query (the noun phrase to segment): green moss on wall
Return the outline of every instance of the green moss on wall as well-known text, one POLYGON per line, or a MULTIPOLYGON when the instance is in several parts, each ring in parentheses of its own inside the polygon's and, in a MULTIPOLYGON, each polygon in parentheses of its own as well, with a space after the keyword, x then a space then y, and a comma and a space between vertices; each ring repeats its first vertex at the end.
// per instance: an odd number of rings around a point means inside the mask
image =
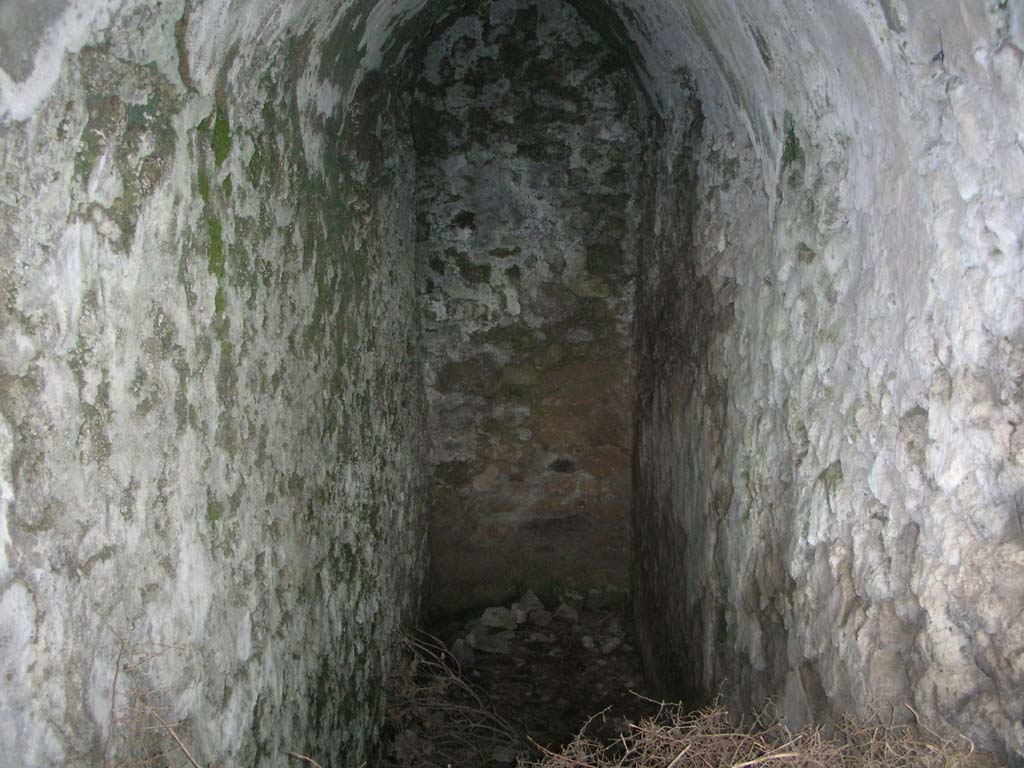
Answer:
POLYGON ((603 275, 615 274, 621 271, 624 262, 621 245, 617 242, 595 242, 586 247, 586 268, 589 273, 603 275))
POLYGON ((804 161, 804 154, 800 143, 795 132, 795 128, 790 118, 787 126, 782 158, 782 167, 786 168, 793 164, 804 161))
POLYGON ((230 129, 227 114, 222 110, 218 109, 211 136, 211 147, 213 151, 216 165, 220 166, 228 156, 231 145, 230 129))
POLYGON ((204 169, 200 168, 197 173, 197 189, 204 203, 208 203, 210 196, 210 187, 209 178, 204 169))
POLYGON ((76 171, 82 179, 87 179, 103 151, 107 141, 114 138, 122 113, 122 104, 117 96, 104 93, 87 96, 86 105, 88 120, 80 139, 79 151, 76 158, 76 171))
POLYGON ((225 264, 224 255, 224 247, 222 233, 222 226, 220 220, 213 216, 207 218, 208 236, 208 270, 210 274, 219 278, 223 277, 225 264))
POLYGON ((829 495, 833 497, 843 483, 844 477, 841 461, 837 460, 830 465, 821 473, 820 477, 829 495))
POLYGON ((259 147, 255 147, 248 164, 248 173, 250 181, 254 187, 258 187, 263 173, 262 155, 259 147))
POLYGON ((211 525, 216 523, 222 517, 222 505, 217 501, 212 499, 207 501, 206 516, 207 520, 211 525))

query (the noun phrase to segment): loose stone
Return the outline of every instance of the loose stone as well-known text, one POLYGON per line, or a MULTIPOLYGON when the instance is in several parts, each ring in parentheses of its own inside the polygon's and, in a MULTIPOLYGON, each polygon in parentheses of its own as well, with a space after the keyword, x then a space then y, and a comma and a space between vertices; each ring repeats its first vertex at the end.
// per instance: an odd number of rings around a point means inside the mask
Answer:
POLYGON ((492 607, 485 610, 480 620, 480 624, 485 627, 510 630, 515 629, 518 623, 516 617, 510 609, 502 607, 492 607))

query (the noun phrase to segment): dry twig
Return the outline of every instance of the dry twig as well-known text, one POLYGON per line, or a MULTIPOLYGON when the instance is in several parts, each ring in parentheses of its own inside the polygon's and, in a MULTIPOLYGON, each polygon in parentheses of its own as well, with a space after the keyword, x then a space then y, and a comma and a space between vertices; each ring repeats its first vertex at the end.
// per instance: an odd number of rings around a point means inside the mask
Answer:
POLYGON ((322 766, 310 757, 288 751, 284 752, 288 757, 305 762, 311 765, 315 768, 322 768, 322 766))
POLYGON ((602 744, 588 737, 586 727, 558 754, 540 748, 537 762, 520 762, 521 768, 691 768, 752 768, 777 763, 788 768, 992 768, 994 761, 977 753, 969 740, 967 749, 924 728, 886 724, 858 724, 848 721, 839 724, 834 735, 827 738, 821 728, 810 728, 797 732, 790 731, 783 723, 761 714, 745 725, 735 726, 725 709, 719 706, 688 712, 680 705, 659 703, 659 713, 634 725, 611 744, 602 744))
POLYGON ((458 663, 440 640, 426 633, 422 633, 417 637, 405 636, 401 638, 402 654, 389 681, 388 692, 388 719, 386 731, 384 765, 388 768, 427 768, 487 764, 497 751, 521 752, 526 745, 515 726, 497 714, 487 694, 463 677, 458 663))
POLYGON ((202 768, 196 761, 172 726, 166 722, 158 712, 143 701, 149 713, 166 731, 171 737, 179 749, 194 768, 202 768))

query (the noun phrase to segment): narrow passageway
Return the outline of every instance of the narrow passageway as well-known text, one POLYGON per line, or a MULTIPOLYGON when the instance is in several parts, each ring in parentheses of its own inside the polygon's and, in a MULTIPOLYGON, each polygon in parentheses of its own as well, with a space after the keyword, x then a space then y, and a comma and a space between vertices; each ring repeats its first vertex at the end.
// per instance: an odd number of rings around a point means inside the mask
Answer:
MULTIPOLYGON (((608 45, 571 3, 518 1, 474 4, 432 32, 412 94, 411 129, 416 165, 416 271, 431 441, 431 555, 428 614, 424 652, 440 654, 509 727, 509 735, 473 730, 438 712, 426 713, 412 704, 392 710, 388 754, 394 765, 512 765, 518 756, 564 747, 591 716, 603 710, 601 733, 608 738, 650 710, 628 604, 631 553, 630 532, 632 425, 635 378, 634 315, 644 201, 640 198, 657 126, 627 53, 608 45)), ((396 684, 410 686, 407 667, 396 684)), ((391 697, 406 702, 408 686, 391 697)))
MULTIPOLYGON (((627 45, 609 45, 582 7, 562 0, 509 0, 473 4, 444 19, 424 38, 422 72, 410 82, 410 130, 415 159, 415 266, 430 442, 430 563, 426 617, 392 679, 383 761, 390 766, 511 765, 568 750, 582 727, 596 742, 614 743, 660 710, 653 696, 687 697, 684 707, 697 708, 735 672, 713 656, 729 641, 730 619, 725 610, 702 616, 679 585, 698 592, 701 579, 665 552, 667 542, 706 538, 716 546, 715 517, 721 513, 725 379, 706 367, 713 336, 732 322, 728 306, 715 310, 713 288, 690 259, 700 170, 691 152, 704 138, 702 105, 683 99, 671 133, 652 106, 627 45), (679 501, 664 499, 709 484, 713 493, 682 529, 660 515, 679 515, 679 501), (669 179, 659 169, 669 139, 685 148, 672 157, 669 179), (678 412, 698 392, 703 403, 699 414, 678 412), (678 463, 663 462, 667 446, 678 463)), ((782 712, 796 727, 811 708, 826 708, 823 683, 803 667, 797 705, 782 712)), ((780 194, 785 204, 804 171, 799 140, 788 126, 780 194)), ((768 610, 759 619, 778 638, 786 634, 768 610)), ((740 690, 736 700, 758 700, 755 691, 740 690)), ((762 545, 773 546, 777 533, 769 530, 762 545)), ((678 84, 693 87, 685 71, 678 84)))
MULTIPOLYGON (((1024 12, 1019 2, 808 0, 13 0, 0 11, 0 751, 31 767, 181 763, 279 768, 301 755, 336 768, 360 768, 403 739, 406 756, 448 717, 393 716, 410 691, 454 690, 445 712, 467 714, 467 699, 565 755, 527 755, 545 768, 587 765, 759 764, 789 733, 842 722, 923 724, 957 748, 969 742, 1011 762, 1024 756, 1024 523, 1024 229, 1024 12), (606 704, 644 714, 632 686, 668 701, 661 725, 631 723, 610 748, 567 735, 606 704), (773 701, 771 738, 729 731, 773 701), (426 645, 403 639, 418 627, 437 637, 426 645), (532 589, 545 608, 520 612, 532 589)), ((868 731, 842 732, 847 744, 812 753, 807 765, 871 765, 880 748, 868 731)), ((507 765, 513 752, 489 742, 478 761, 507 765)), ((625 713, 592 723, 604 739, 622 726, 625 713)))
POLYGON ((589 736, 609 742, 658 710, 654 701, 644 696, 645 684, 628 608, 616 593, 593 589, 587 595, 571 592, 542 598, 530 589, 507 606, 490 606, 478 614, 429 620, 408 642, 389 684, 389 704, 380 765, 406 768, 449 765, 510 766, 544 753, 561 751, 585 726, 589 736))
POLYGON ((649 160, 650 116, 623 53, 610 49, 570 4, 524 0, 476 6, 432 37, 415 88, 411 124, 416 157, 417 278, 432 445, 430 601, 448 611, 506 598, 524 586, 628 589, 633 387, 633 313, 638 259, 641 168, 649 160))

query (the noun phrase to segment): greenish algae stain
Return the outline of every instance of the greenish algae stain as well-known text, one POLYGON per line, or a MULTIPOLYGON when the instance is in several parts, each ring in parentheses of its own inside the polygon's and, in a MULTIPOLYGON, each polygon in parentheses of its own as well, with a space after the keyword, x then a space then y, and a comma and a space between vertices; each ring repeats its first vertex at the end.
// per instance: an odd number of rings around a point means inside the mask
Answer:
POLYGON ((208 251, 208 270, 211 275, 215 275, 219 278, 224 276, 224 250, 222 234, 222 227, 220 221, 215 217, 211 216, 207 220, 209 244, 208 251))
POLYGON ((218 110, 211 137, 211 147, 213 151, 215 162, 218 167, 222 164, 227 157, 230 150, 231 143, 229 123, 226 113, 222 110, 218 110))
POLYGON ((200 168, 197 173, 197 187, 200 195, 205 204, 209 202, 210 190, 209 178, 204 169, 200 168))
POLYGON ((784 168, 788 166, 804 159, 804 154, 798 138, 796 137, 794 126, 791 124, 787 126, 787 131, 783 149, 782 164, 784 168))
POLYGON ((263 173, 262 156, 260 151, 257 146, 253 152, 248 165, 248 173, 250 181, 254 187, 258 186, 263 173))
POLYGON ((80 139, 79 150, 76 157, 76 171, 83 179, 87 179, 103 151, 107 140, 115 135, 122 112, 121 102, 116 96, 104 94, 89 95, 85 103, 89 117, 80 139))
POLYGON ((211 499, 207 502, 206 514, 207 520, 211 525, 216 523, 222 515, 222 506, 218 501, 211 499))

